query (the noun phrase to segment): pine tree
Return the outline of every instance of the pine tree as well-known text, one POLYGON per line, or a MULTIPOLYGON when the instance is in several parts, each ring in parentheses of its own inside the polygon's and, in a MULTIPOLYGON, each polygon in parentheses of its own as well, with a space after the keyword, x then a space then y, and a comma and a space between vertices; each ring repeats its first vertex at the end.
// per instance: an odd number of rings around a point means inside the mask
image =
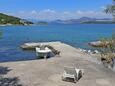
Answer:
POLYGON ((113 20, 115 21, 115 0, 111 0, 113 1, 111 5, 107 5, 105 9, 104 10, 105 13, 110 14, 113 16, 113 20))

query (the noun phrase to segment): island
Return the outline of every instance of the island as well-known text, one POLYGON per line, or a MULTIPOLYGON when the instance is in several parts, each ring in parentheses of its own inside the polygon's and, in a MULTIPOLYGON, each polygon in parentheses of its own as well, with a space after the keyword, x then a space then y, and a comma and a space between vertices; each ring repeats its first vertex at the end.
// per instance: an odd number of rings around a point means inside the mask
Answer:
POLYGON ((12 16, 1 13, 0 14, 0 23, 1 27, 3 25, 30 25, 34 23, 30 21, 25 20, 27 19, 23 19, 16 17, 12 16))
POLYGON ((115 24, 115 21, 88 21, 86 22, 81 22, 81 24, 115 24))
POLYGON ((47 25, 49 23, 44 21, 40 21, 35 23, 37 25, 47 25))

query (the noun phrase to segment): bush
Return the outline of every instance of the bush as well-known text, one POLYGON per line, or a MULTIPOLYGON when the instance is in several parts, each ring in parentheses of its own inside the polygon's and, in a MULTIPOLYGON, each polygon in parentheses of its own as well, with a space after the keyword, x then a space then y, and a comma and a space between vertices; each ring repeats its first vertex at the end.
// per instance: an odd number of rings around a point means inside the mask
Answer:
POLYGON ((104 63, 108 63, 109 65, 113 65, 114 63, 113 59, 115 59, 115 34, 114 34, 109 38, 105 38, 100 41, 104 44, 106 45, 104 46, 99 48, 99 49, 101 53, 101 61, 104 63))

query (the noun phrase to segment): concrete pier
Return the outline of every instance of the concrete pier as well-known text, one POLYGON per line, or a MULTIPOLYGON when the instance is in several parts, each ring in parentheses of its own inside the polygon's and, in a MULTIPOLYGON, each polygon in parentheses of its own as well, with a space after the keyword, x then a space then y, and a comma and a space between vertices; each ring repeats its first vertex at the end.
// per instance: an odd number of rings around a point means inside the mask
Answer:
POLYGON ((0 66, 3 67, 8 67, 8 69, 11 69, 8 73, 3 76, 7 77, 18 77, 20 81, 21 84, 25 86, 114 86, 115 84, 115 72, 112 71, 106 68, 101 64, 100 63, 95 56, 92 56, 81 52, 80 50, 73 47, 69 45, 59 42, 53 42, 49 44, 61 52, 60 57, 57 57, 46 60, 48 61, 42 60, 36 60, 28 61, 12 62, 0 63, 0 66), (84 69, 84 76, 76 83, 74 83, 62 81, 61 77, 64 69, 64 66, 76 67, 79 68, 84 69))

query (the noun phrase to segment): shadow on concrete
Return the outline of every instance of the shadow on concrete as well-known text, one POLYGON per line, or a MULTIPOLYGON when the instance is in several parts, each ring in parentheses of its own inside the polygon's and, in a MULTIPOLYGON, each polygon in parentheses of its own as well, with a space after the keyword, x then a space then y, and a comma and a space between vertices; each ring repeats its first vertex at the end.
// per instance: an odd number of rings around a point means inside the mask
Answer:
POLYGON ((19 81, 18 77, 8 78, 1 77, 0 80, 0 86, 24 86, 20 84, 19 85, 19 81))
POLYGON ((11 69, 8 67, 4 67, 0 66, 0 86, 24 86, 18 83, 20 82, 20 81, 18 77, 4 77, 4 75, 5 75, 12 70, 13 69, 11 69))
POLYGON ((8 73, 8 72, 12 70, 13 69, 9 69, 9 67, 4 67, 0 66, 0 75, 4 75, 8 73))

